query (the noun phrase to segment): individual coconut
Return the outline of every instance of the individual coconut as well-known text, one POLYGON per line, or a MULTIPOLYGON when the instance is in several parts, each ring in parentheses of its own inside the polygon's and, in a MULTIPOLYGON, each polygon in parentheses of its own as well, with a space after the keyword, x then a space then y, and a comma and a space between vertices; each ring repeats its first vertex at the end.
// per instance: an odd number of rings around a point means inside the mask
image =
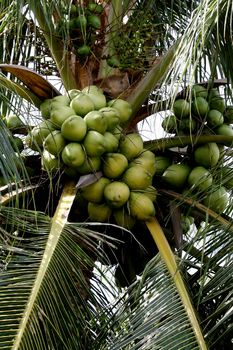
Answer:
POLYGON ((189 116, 190 112, 190 103, 184 99, 178 99, 174 102, 173 107, 173 111, 175 115, 176 116, 180 118, 181 117, 183 117, 184 118, 189 116))
POLYGON ((155 214, 155 209, 152 201, 144 194, 131 192, 128 205, 129 209, 130 215, 138 220, 146 221, 151 219, 155 214))
POLYGON ((191 108, 193 113, 198 116, 205 117, 209 110, 209 105, 205 98, 204 98, 200 96, 195 98, 194 99, 192 102, 192 106, 191 108))
POLYGON ((107 123, 107 131, 111 131, 114 130, 119 123, 120 122, 119 113, 115 108, 109 107, 104 107, 99 110, 104 116, 107 123))
POLYGON ((87 125, 85 121, 82 117, 75 115, 71 115, 73 116, 68 117, 63 123, 61 127, 61 132, 64 138, 70 141, 74 141, 79 142, 83 140, 86 135, 87 131, 87 125))
POLYGON ((104 115, 99 111, 91 111, 85 115, 84 120, 86 123, 88 129, 90 130, 94 130, 102 134, 104 134, 107 129, 107 121, 104 115))
POLYGON ((111 107, 115 108, 119 113, 120 124, 123 124, 127 122, 130 118, 132 114, 132 108, 130 104, 126 101, 121 99, 115 99, 108 102, 108 106, 111 107))
POLYGON ((123 154, 119 153, 108 153, 104 155, 102 169, 105 176, 111 179, 115 179, 120 177, 124 172, 128 166, 128 161, 126 157, 123 154))
POLYGON ((64 148, 62 152, 62 159, 63 161, 67 166, 76 168, 80 166, 84 163, 85 159, 85 153, 81 144, 74 142, 69 142, 64 148))
POLYGON ((144 189, 151 185, 152 181, 152 177, 151 173, 146 170, 146 169, 139 165, 135 165, 127 169, 124 173, 122 180, 123 181, 128 185, 131 190, 139 190, 144 189))
POLYGON ((75 112, 78 115, 82 117, 84 117, 86 114, 95 109, 94 103, 93 102, 89 96, 83 93, 80 93, 71 101, 70 106, 75 112))
POLYGON ((91 99, 94 104, 95 111, 96 110, 98 110, 105 107, 106 105, 106 99, 105 95, 101 92, 86 92, 86 95, 91 99))
POLYGON ((119 151, 123 154, 125 155, 128 160, 131 160, 136 157, 140 155, 140 154, 143 150, 143 141, 140 135, 136 133, 131 133, 124 136, 120 139, 119 146, 119 151))
POLYGON ((154 175, 156 171, 155 156, 153 152, 146 150, 145 150, 137 157, 134 160, 129 163, 129 167, 137 165, 141 166, 146 170, 153 176, 154 175))
POLYGON ((193 168, 190 173, 188 177, 188 184, 191 188, 192 189, 199 191, 205 191, 212 185, 213 179, 212 175, 211 174, 207 169, 202 166, 198 166, 194 168, 193 168))
POLYGON ((162 173, 162 177, 163 181, 167 183, 176 189, 181 189, 185 184, 187 180, 189 174, 191 170, 189 166, 185 164, 180 163, 178 164, 172 164, 169 166, 167 168, 163 174, 162 173))
POLYGON ((194 158, 196 163, 206 168, 211 168, 217 165, 220 155, 219 149, 216 143, 212 142, 211 143, 207 143, 196 148, 196 149, 194 152, 194 158))
POLYGON ((96 131, 92 130, 88 131, 83 141, 83 144, 85 148, 85 150, 88 156, 95 157, 100 156, 106 151, 105 146, 105 140, 104 136, 100 133, 96 131))
POLYGON ((99 203, 103 202, 104 196, 104 190, 106 186, 107 185, 111 182, 110 181, 108 178, 102 177, 90 185, 81 188, 80 191, 80 192, 84 198, 88 201, 95 203, 99 203))
POLYGON ((45 139, 43 144, 44 148, 45 149, 50 153, 56 156, 62 151, 66 144, 66 141, 62 135, 60 131, 56 130, 54 131, 52 131, 45 139))
POLYGON ((118 150, 119 140, 110 132, 106 131, 104 134, 105 140, 105 151, 108 153, 116 152, 118 150))
POLYGON ((42 154, 41 159, 42 169, 48 172, 54 172, 58 171, 61 167, 61 163, 60 159, 51 154, 46 150, 44 150, 42 154))
POLYGON ((86 156, 84 161, 81 165, 76 168, 79 173, 83 175, 87 174, 94 173, 100 170, 101 166, 101 161, 100 157, 92 157, 86 156))
POLYGON ((119 181, 113 181, 105 186, 104 191, 104 196, 106 201, 111 208, 117 208, 121 207, 128 201, 130 194, 130 190, 128 186, 124 183, 119 181))
POLYGON ((61 128, 62 125, 65 120, 72 115, 75 115, 75 112, 71 107, 67 106, 59 106, 59 108, 53 109, 51 112, 51 122, 59 128, 61 128))
POLYGON ((226 190, 225 187, 221 186, 221 187, 215 189, 204 198, 203 203, 204 205, 214 211, 219 214, 223 213, 227 206, 229 199, 229 194, 226 190))
POLYGON ((88 210, 89 220, 99 222, 108 222, 112 211, 110 207, 105 203, 95 203, 89 202, 88 205, 88 210))

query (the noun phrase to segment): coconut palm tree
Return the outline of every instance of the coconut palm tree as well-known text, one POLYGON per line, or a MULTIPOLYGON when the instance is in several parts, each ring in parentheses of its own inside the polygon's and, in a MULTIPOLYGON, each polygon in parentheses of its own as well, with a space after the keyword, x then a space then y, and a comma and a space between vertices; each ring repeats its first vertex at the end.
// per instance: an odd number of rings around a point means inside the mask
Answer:
POLYGON ((103 1, 3 1, 1 3, 1 56, 0 182, 0 233, 1 241, 0 300, 0 349, 208 349, 231 349, 233 336, 232 305, 232 202, 231 197, 232 179, 231 148, 233 133, 231 126, 232 80, 231 60, 232 52, 232 0, 168 1, 119 0, 103 1), (101 220, 102 212, 91 214, 83 192, 87 186, 95 184, 103 175, 100 171, 84 173, 68 169, 59 155, 44 157, 45 138, 39 131, 39 139, 31 139, 41 122, 48 123, 47 107, 61 99, 72 100, 83 90, 87 93, 92 86, 110 104, 123 99, 131 115, 120 127, 121 139, 126 139, 128 134, 139 135, 148 127, 147 120, 150 115, 150 129, 162 123, 166 137, 153 135, 143 143, 143 150, 153 152, 155 168, 151 182, 155 201, 145 200, 148 215, 142 217, 142 199, 139 204, 140 212, 131 217, 134 209, 129 200, 125 207, 124 220, 118 221, 116 214, 101 220), (197 167, 205 168, 201 179, 189 174, 197 167), (217 120, 208 114, 208 108, 219 112, 217 120), (177 174, 169 168, 170 164, 183 170, 177 174), (196 103, 201 96, 202 105, 196 103))

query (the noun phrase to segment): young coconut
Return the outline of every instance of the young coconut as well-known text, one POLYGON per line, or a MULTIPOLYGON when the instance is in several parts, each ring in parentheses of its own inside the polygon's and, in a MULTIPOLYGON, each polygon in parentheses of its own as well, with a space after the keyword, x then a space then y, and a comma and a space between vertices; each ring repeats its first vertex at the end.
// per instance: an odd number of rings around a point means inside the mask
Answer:
POLYGON ((136 219, 144 221, 150 220, 155 214, 155 209, 152 201, 145 194, 139 193, 131 192, 128 204, 130 215, 136 219))
POLYGON ((192 103, 192 111, 195 115, 203 117, 205 117, 209 110, 209 105, 205 98, 204 98, 200 96, 195 98, 194 99, 192 103))
POLYGON ((85 115, 84 120, 86 123, 88 130, 93 130, 98 132, 102 134, 104 134, 107 129, 107 121, 104 115, 99 111, 91 111, 85 115))
POLYGON ((57 128, 61 128, 62 125, 65 120, 69 117, 76 114, 75 113, 75 112, 71 107, 67 106, 59 106, 59 108, 53 109, 51 112, 51 121, 57 128))
POLYGON ((70 100, 69 96, 60 95, 53 97, 51 104, 52 102, 52 109, 53 107, 54 106, 59 106, 57 105, 64 106, 69 106, 70 102, 70 100))
POLYGON ((82 117, 75 115, 71 115, 73 116, 68 117, 63 123, 61 127, 61 132, 64 138, 70 141, 74 141, 79 142, 83 140, 87 132, 87 125, 85 121, 82 117))
POLYGON ((64 163, 65 164, 69 167, 77 168, 78 167, 84 163, 85 159, 85 153, 81 145, 81 144, 74 142, 69 142, 64 148, 62 152, 62 159, 64 163))
POLYGON ((40 110, 41 114, 44 119, 49 119, 50 117, 51 107, 52 99, 47 99, 41 103, 39 109, 40 107, 40 110))
POLYGON ((89 218, 91 221, 102 222, 108 222, 112 211, 110 207, 107 204, 103 203, 95 203, 89 202, 88 205, 88 212, 89 218))
POLYGON ((110 132, 106 131, 104 134, 105 140, 105 151, 108 153, 116 152, 118 150, 119 140, 110 132))
POLYGON ((191 188, 191 190, 204 191, 205 191, 212 185, 213 179, 213 178, 210 172, 205 168, 201 166, 196 166, 198 167, 193 168, 190 173, 187 180, 188 184, 191 188))
POLYGON ((70 107, 74 110, 76 114, 82 117, 84 117, 86 114, 95 109, 94 103, 93 102, 89 96, 83 93, 81 93, 74 97, 70 104, 70 107))
POLYGON ((190 103, 184 99, 178 99, 174 102, 173 107, 173 111, 176 117, 177 116, 178 118, 182 117, 184 118, 189 116, 190 112, 190 103))
POLYGON ((121 137, 119 144, 119 149, 122 154, 125 155, 128 160, 131 160, 136 157, 140 155, 140 154, 143 150, 143 141, 140 135, 136 133, 131 133, 121 137))
POLYGON ((106 150, 105 147, 105 137, 100 133, 96 131, 92 130, 91 130, 89 131, 88 131, 83 141, 83 144, 85 148, 85 150, 88 156, 95 157, 101 156, 106 150))
POLYGON ((43 143, 45 139, 51 132, 55 130, 53 123, 50 122, 52 121, 46 120, 44 121, 43 121, 32 129, 28 135, 30 135, 26 138, 26 142, 31 149, 36 150, 37 150, 43 146, 43 143))
POLYGON ((101 92, 98 91, 94 92, 86 92, 87 96, 90 97, 90 98, 94 104, 95 111, 96 110, 98 110, 105 107, 106 105, 106 100, 105 95, 101 92))
POLYGON ((104 191, 104 196, 107 203, 111 208, 119 208, 123 206, 128 200, 130 195, 130 190, 128 186, 124 183, 119 181, 113 181, 105 186, 104 191))
POLYGON ((132 229, 136 222, 135 218, 134 218, 130 215, 125 207, 121 207, 123 208, 116 209, 113 211, 113 215, 116 222, 118 226, 125 228, 129 230, 132 229))
POLYGON ((212 142, 211 143, 207 143, 198 147, 194 152, 194 157, 195 161, 197 164, 206 168, 211 168, 217 165, 220 155, 219 149, 216 143, 212 142))
POLYGON ((192 92, 191 90, 192 96, 193 98, 200 97, 202 97, 206 99, 208 95, 208 91, 205 87, 201 85, 196 84, 192 86, 192 92))
POLYGON ((127 101, 120 99, 115 99, 108 102, 108 106, 111 107, 115 108, 119 113, 120 124, 123 124, 127 122, 130 118, 132 113, 132 109, 130 105, 127 101))
POLYGON ((127 169, 124 174, 122 178, 123 181, 128 185, 131 190, 142 190, 146 188, 152 184, 152 177, 151 173, 146 170, 146 169, 139 165, 135 165, 127 169))
POLYGON ((18 128, 23 126, 24 124, 22 120, 21 121, 20 117, 14 114, 13 114, 11 115, 10 115, 5 118, 6 124, 6 126, 10 129, 18 128))
POLYGON ((103 163, 103 169, 102 169, 105 176, 111 179, 114 179, 120 177, 124 172, 128 166, 128 161, 126 157, 123 154, 119 153, 108 153, 104 156, 103 163))
POLYGON ((46 150, 44 150, 42 154, 41 159, 42 169, 48 172, 54 172, 58 171, 61 167, 61 163, 60 159, 51 154, 46 150))
POLYGON ((165 182, 169 184, 176 189, 178 189, 182 188, 185 184, 189 174, 191 170, 189 166, 185 164, 173 164, 169 166, 168 166, 164 173, 162 174, 162 178, 165 182))
POLYGON ((137 165, 141 166, 146 170, 153 176, 155 174, 156 170, 155 157, 154 153, 148 150, 144 151, 139 155, 139 156, 129 163, 129 167, 137 165))
POLYGON ((86 156, 84 161, 82 165, 81 165, 76 168, 78 172, 79 173, 83 175, 87 174, 94 173, 100 170, 101 165, 101 161, 100 157, 90 157, 86 156))
POLYGON ((106 120, 107 124, 107 131, 111 131, 115 129, 115 128, 119 123, 120 119, 119 118, 119 112, 114 108, 108 107, 104 107, 99 110, 104 116, 106 120))
POLYGON ((205 197, 203 201, 203 204, 207 207, 219 214, 223 213, 227 206, 229 199, 229 194, 226 190, 225 187, 222 186, 216 189, 205 197))
POLYGON ((60 131, 56 130, 54 131, 52 131, 45 139, 43 144, 44 148, 45 149, 50 153, 56 156, 62 151, 66 144, 66 142, 60 131))
POLYGON ((104 196, 104 190, 106 186, 107 185, 111 182, 110 181, 108 178, 102 177, 101 178, 97 180, 97 181, 87 186, 80 188, 80 192, 83 198, 85 198, 87 201, 95 203, 99 203, 103 202, 104 196))

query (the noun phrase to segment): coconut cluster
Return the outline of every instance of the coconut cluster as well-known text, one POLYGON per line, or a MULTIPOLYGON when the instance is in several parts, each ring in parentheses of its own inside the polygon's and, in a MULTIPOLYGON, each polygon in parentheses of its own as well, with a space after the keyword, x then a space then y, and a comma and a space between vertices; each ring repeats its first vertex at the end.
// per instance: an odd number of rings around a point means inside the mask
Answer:
MULTIPOLYGON (((215 170, 218 166, 222 167, 224 161, 223 156, 224 146, 214 142, 210 142, 194 147, 188 148, 184 157, 173 163, 166 157, 160 156, 157 161, 160 165, 158 168, 163 181, 175 190, 184 191, 191 190, 195 196, 196 193, 203 204, 218 213, 222 213, 228 204, 229 194, 226 188, 230 186, 230 181, 225 181, 224 186, 219 186, 219 179, 215 179, 215 170), (205 192, 211 188, 212 189, 207 196, 205 192)), ((233 131, 232 127, 233 119, 233 106, 227 106, 224 99, 221 97, 217 88, 208 89, 200 85, 194 85, 191 91, 190 99, 177 98, 173 105, 173 114, 165 118, 162 123, 164 130, 169 133, 173 133, 177 135, 204 134, 211 134, 233 136, 233 131)), ((229 173, 228 167, 223 167, 224 171, 229 173)))
POLYGON ((155 157, 153 153, 143 148, 143 142, 139 134, 133 133, 120 137, 118 152, 106 153, 102 159, 102 168, 103 176, 96 182, 81 189, 81 194, 88 202, 88 213, 91 220, 96 221, 104 222, 109 220, 112 215, 115 221, 120 227, 132 228, 137 220, 147 221, 156 214, 153 202, 156 200, 157 191, 152 185, 152 181, 155 170, 155 157))
POLYGON ((213 134, 220 135, 226 135, 233 136, 233 130, 231 125, 233 122, 233 106, 227 106, 224 99, 220 94, 217 88, 208 89, 201 85, 196 84, 192 88, 187 98, 182 98, 178 96, 173 105, 173 114, 165 117, 162 123, 162 126, 166 132, 178 135, 188 135, 191 133, 213 134))
POLYGON ((42 168, 47 171, 63 170, 67 175, 78 179, 81 175, 101 173, 101 177, 96 176, 95 182, 80 189, 81 196, 88 202, 88 213, 91 221, 107 222, 112 215, 118 225, 131 228, 136 220, 147 220, 155 214, 153 202, 156 198, 156 190, 152 185, 152 181, 155 170, 155 156, 151 151, 144 149, 143 141, 139 133, 132 133, 124 134, 122 131, 125 124, 129 119, 132 113, 132 108, 128 102, 121 99, 107 100, 102 90, 96 86, 92 85, 80 91, 75 89, 69 91, 67 96, 57 96, 42 103, 40 107, 41 113, 44 120, 32 129, 26 139, 28 146, 34 150, 40 150, 41 155, 42 168))
POLYGON ((85 58, 91 54, 91 51, 96 42, 97 37, 100 33, 101 23, 101 17, 104 11, 103 6, 93 1, 89 1, 91 2, 85 6, 81 6, 77 4, 71 4, 68 8, 64 8, 64 17, 58 25, 59 26, 58 31, 61 32, 62 30, 67 31, 67 26, 68 28, 70 37, 71 37, 75 52, 75 54, 79 56, 80 59, 85 58))

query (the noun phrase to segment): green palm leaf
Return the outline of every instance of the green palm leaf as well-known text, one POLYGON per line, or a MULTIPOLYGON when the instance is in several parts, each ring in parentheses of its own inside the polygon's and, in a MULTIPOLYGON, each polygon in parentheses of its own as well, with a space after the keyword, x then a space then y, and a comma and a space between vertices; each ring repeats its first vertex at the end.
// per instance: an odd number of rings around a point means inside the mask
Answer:
POLYGON ((57 210, 52 220, 42 213, 2 207, 0 217, 4 224, 11 228, 11 234, 1 228, 1 254, 2 268, 0 276, 0 318, 1 322, 0 345, 1 349, 56 349, 60 347, 67 349, 86 349, 90 347, 94 332, 88 325, 96 314, 101 303, 106 303, 104 295, 96 299, 90 289, 89 279, 83 271, 92 271, 94 263, 86 251, 96 256, 97 235, 88 230, 83 230, 81 224, 71 228, 71 224, 66 225, 67 217, 75 195, 76 191, 72 183, 66 186, 61 197, 57 210), (89 306, 86 301, 88 296, 89 306))
MULTIPOLYGON (((140 279, 128 289, 129 296, 125 295, 116 307, 120 310, 115 314, 115 323, 109 330, 108 348, 112 350, 129 349, 183 349, 200 349, 198 344, 192 327, 190 323, 185 309, 179 297, 173 280, 165 265, 161 260, 160 254, 149 262, 140 279), (110 335, 113 328, 114 334, 110 335)), ((99 349, 106 349, 105 344, 99 346, 99 349)))

